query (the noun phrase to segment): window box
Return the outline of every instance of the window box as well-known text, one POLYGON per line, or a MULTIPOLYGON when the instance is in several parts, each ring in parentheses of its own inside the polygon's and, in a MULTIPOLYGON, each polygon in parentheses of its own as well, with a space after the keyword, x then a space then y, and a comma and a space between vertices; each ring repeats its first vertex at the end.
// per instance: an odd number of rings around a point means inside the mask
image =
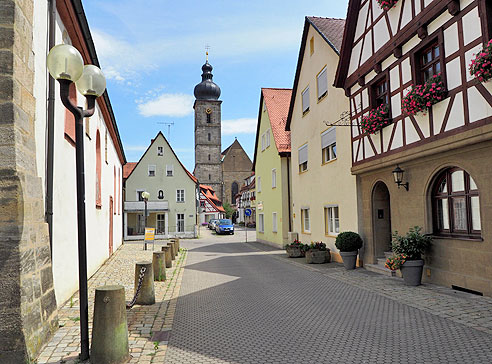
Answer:
POLYGON ((369 111, 369 114, 363 117, 361 123, 361 129, 363 133, 374 134, 379 131, 386 126, 392 124, 392 119, 390 118, 389 107, 387 104, 382 104, 376 108, 369 111))
POLYGON ((431 107, 433 105, 444 99, 447 91, 442 79, 442 74, 434 75, 423 84, 412 86, 411 90, 407 94, 402 101, 402 112, 408 115, 413 115, 423 111, 428 111, 431 107))

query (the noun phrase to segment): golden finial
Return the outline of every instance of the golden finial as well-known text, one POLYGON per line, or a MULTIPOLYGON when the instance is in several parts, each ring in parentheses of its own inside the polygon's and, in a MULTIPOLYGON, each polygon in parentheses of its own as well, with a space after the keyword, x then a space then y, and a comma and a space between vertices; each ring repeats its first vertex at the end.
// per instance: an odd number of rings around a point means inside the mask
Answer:
POLYGON ((208 57, 209 53, 208 51, 210 48, 211 47, 207 44, 205 47, 206 51, 206 60, 208 63, 208 57))

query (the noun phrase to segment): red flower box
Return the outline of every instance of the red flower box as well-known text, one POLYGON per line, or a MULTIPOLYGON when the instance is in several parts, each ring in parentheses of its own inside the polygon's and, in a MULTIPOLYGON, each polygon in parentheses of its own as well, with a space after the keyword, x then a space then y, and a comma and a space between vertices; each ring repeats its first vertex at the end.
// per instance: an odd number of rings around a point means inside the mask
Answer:
POLYGON ((377 0, 380 6, 383 10, 387 11, 395 6, 398 2, 398 0, 377 0))
POLYGON ((412 88, 402 100, 402 112, 408 115, 413 115, 419 112, 429 110, 431 106, 444 99, 446 93, 446 89, 442 80, 441 73, 431 78, 422 85, 413 85, 412 88))
POLYGON ((361 128, 363 133, 373 134, 380 130, 384 127, 392 123, 389 113, 389 105, 383 104, 378 107, 370 111, 368 115, 364 116, 361 122, 361 128))
POLYGON ((481 82, 485 82, 492 78, 492 38, 488 43, 475 57, 470 63, 469 68, 470 74, 476 78, 481 82))

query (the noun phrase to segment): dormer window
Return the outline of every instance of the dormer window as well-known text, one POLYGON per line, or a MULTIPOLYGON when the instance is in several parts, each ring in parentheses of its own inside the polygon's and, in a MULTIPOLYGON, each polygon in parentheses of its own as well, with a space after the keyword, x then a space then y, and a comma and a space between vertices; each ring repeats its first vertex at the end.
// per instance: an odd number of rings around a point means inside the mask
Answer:
POLYGON ((157 148, 157 155, 159 156, 163 156, 163 148, 164 147, 160 146, 158 147, 157 148))

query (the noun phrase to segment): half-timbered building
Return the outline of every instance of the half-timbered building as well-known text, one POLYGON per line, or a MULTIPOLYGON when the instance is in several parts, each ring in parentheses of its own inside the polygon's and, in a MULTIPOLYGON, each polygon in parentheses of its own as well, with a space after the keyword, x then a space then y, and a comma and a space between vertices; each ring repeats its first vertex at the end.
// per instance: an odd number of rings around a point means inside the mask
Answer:
POLYGON ((471 75, 468 69, 472 59, 492 36, 492 2, 487 0, 397 0, 392 8, 383 11, 377 0, 350 0, 340 60, 335 81, 336 86, 344 89, 350 100, 350 116, 345 120, 351 127, 352 149, 352 171, 357 177, 362 207, 359 212, 363 223, 364 250, 362 254, 365 263, 376 263, 390 248, 391 232, 405 233, 410 227, 418 225, 434 237, 432 249, 425 257, 424 280, 492 295, 492 230, 486 222, 492 219, 490 172, 489 166, 492 159, 492 82, 481 83, 471 75), (440 97, 431 98, 422 111, 414 113, 404 104, 412 87, 418 85, 439 88, 440 97), (367 119, 378 107, 390 115, 385 127, 367 128, 367 119), (398 165, 404 173, 400 184, 395 183, 393 172, 398 165))
POLYGON ((199 197, 200 205, 200 223, 203 225, 208 224, 209 221, 215 219, 220 219, 225 217, 225 211, 223 207, 221 202, 214 191, 211 186, 200 184, 200 193, 199 197))

